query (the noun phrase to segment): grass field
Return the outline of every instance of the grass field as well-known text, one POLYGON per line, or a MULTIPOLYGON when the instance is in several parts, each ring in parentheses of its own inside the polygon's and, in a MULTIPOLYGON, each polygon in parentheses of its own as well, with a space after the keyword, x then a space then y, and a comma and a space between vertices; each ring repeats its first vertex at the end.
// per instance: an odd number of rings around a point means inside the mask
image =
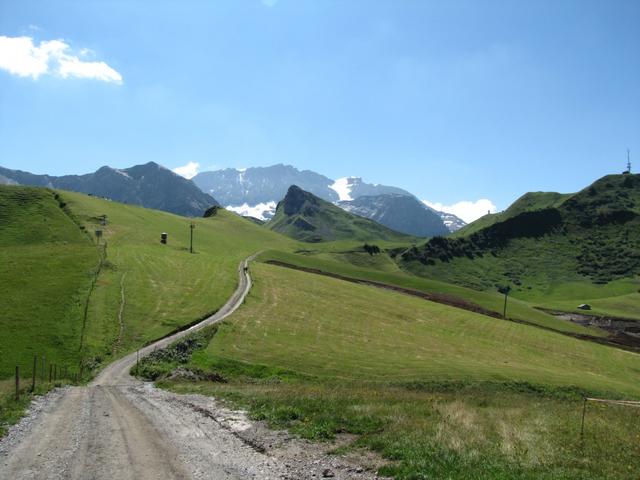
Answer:
POLYGON ((0 302, 3 306, 0 326, 11 335, 0 335, 0 378, 12 376, 16 364, 30 371, 34 354, 45 356, 47 362, 78 369, 82 359, 88 371, 171 331, 213 312, 225 302, 237 285, 237 267, 241 259, 264 248, 287 248, 292 241, 223 210, 213 217, 193 220, 196 226, 194 233, 195 254, 189 254, 189 218, 100 199, 82 194, 27 187, 0 187, 0 279, 4 287, 0 290, 0 302), (93 290, 91 286, 99 264, 100 250, 107 248, 93 290), (99 249, 95 244, 94 233, 99 228, 104 232, 99 249), (160 232, 169 232, 169 245, 160 245, 160 232), (98 224, 100 215, 107 215, 108 223, 104 228, 98 224), (88 299, 86 322, 84 314, 88 299))
MULTIPOLYGON (((499 314, 503 313, 504 297, 496 291, 481 291, 410 274, 404 272, 386 255, 369 256, 363 253, 346 253, 342 244, 340 249, 333 251, 320 250, 301 254, 269 250, 260 255, 259 260, 264 261, 275 260, 303 267, 316 269, 326 272, 340 274, 348 277, 369 280, 403 287, 421 291, 439 293, 464 299, 499 314)), ((513 297, 509 299, 507 313, 508 317, 564 332, 600 336, 607 334, 599 329, 585 327, 558 319, 533 307, 534 304, 513 297)))
POLYGON ((288 428, 306 438, 329 439, 340 433, 355 433, 359 439, 347 449, 365 447, 378 452, 390 462, 380 470, 399 479, 470 478, 633 478, 640 467, 640 417, 620 407, 589 407, 585 443, 579 441, 582 394, 640 399, 640 355, 586 342, 532 327, 502 321, 391 292, 260 263, 253 267, 255 283, 244 307, 219 327, 207 347, 195 350, 186 367, 221 374, 228 383, 163 383, 170 389, 218 395, 248 409, 255 418, 263 419, 280 428, 288 428))
POLYGON ((640 397, 640 355, 575 339, 533 327, 503 321, 396 293, 273 266, 254 265, 256 280, 245 307, 220 329, 209 349, 194 359, 205 368, 208 357, 226 358, 252 363, 262 363, 319 377, 404 383, 413 381, 454 380, 519 381, 613 392, 640 397))
POLYGON ((205 316, 215 311, 224 304, 237 285, 237 267, 242 259, 265 248, 289 248, 294 242, 281 235, 264 229, 234 214, 221 209, 214 217, 192 219, 139 207, 111 202, 80 194, 64 192, 69 206, 89 231, 102 228, 104 232, 102 241, 107 243, 107 258, 91 298, 85 337, 85 360, 94 364, 100 364, 205 316), (190 222, 195 223, 194 236, 194 254, 189 253, 190 222), (105 214, 109 220, 106 227, 98 227, 97 218, 105 214), (168 233, 168 245, 159 243, 162 231, 168 233))
POLYGON ((640 320, 640 278, 635 279, 628 279, 616 280, 603 285, 594 284, 586 281, 564 282, 551 285, 546 290, 538 291, 517 292, 516 295, 526 301, 539 306, 566 311, 585 312, 577 309, 578 304, 585 303, 592 305, 592 314, 610 316, 640 320))
POLYGON ((0 325, 4 333, 0 337, 0 379, 13 375, 16 364, 31 371, 33 355, 45 356, 46 362, 78 366, 83 312, 92 277, 92 273, 97 266, 99 255, 89 236, 82 231, 52 191, 27 187, 0 187, 0 304, 2 308, 0 315, 0 325))

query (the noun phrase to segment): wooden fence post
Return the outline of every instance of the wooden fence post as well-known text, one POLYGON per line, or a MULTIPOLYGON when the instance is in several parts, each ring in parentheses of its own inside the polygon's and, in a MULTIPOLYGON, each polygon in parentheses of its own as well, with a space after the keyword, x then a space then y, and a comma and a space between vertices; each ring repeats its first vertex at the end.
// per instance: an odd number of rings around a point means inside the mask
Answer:
POLYGON ((582 443, 584 436, 584 426, 585 416, 586 412, 587 398, 584 398, 583 405, 582 417, 581 422, 581 431, 580 435, 581 441, 582 443))
POLYGON ((36 381, 37 361, 37 355, 38 354, 34 355, 33 368, 32 377, 32 381, 31 392, 35 392, 36 381))
POLYGON ((53 382, 52 381, 53 369, 53 364, 50 363, 49 366, 49 383, 53 382))
POLYGON ((19 386, 19 366, 16 366, 15 369, 15 397, 16 401, 18 401, 20 397, 19 386))

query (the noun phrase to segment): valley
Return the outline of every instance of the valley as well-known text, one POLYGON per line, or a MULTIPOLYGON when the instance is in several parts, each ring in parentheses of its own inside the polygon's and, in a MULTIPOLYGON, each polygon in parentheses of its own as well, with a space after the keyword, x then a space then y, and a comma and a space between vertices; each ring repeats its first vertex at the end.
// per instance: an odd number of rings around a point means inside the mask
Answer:
MULTIPOLYGON (((291 435, 314 442, 339 442, 330 456, 317 450, 294 468, 318 459, 341 479, 377 474, 405 480, 421 475, 445 478, 626 478, 637 468, 636 418, 625 407, 611 406, 589 412, 586 437, 579 436, 582 397, 639 400, 640 357, 635 343, 620 343, 616 331, 588 316, 638 320, 638 281, 633 261, 591 275, 569 249, 592 234, 628 250, 635 242, 636 189, 611 178, 605 199, 579 207, 580 212, 597 211, 602 221, 572 221, 571 196, 526 196, 503 214, 479 220, 451 236, 424 239, 399 233, 291 186, 270 222, 261 224, 220 208, 209 209, 206 218, 189 218, 74 192, 11 185, 0 186, 4 297, 11 307, 1 320, 13 337, 3 337, 0 387, 3 428, 9 433, 0 445, 8 472, 20 479, 25 460, 15 455, 26 436, 46 432, 53 412, 86 402, 116 418, 132 411, 131 424, 173 443, 146 405, 149 397, 170 416, 192 410, 181 398, 190 398, 211 417, 244 415, 251 426, 241 443, 260 444, 270 459, 250 460, 240 478, 261 478, 255 462, 268 462, 276 479, 286 474, 286 458, 268 447, 271 428, 285 428, 291 435), (37 370, 36 392, 29 392, 33 358, 41 370, 41 357, 67 374, 50 381, 37 370), (51 401, 21 428, 20 417, 32 397, 50 390, 51 401), (250 274, 254 285, 250 291, 237 281, 238 264, 251 255, 255 260, 239 274, 250 274), (22 369, 22 397, 15 401, 11 379, 16 364, 22 369), (535 221, 542 214, 561 219, 552 224, 535 221), (142 380, 152 380, 167 392, 153 391, 142 380), (500 285, 510 285, 505 314, 505 296, 497 290, 500 285), (11 281, 19 268, 28 284, 11 281), (103 389, 119 402, 102 402, 103 389), (208 403, 207 396, 215 396, 224 406, 208 403), (375 466, 360 465, 372 454, 375 466), (233 314, 222 306, 232 298, 233 314), (240 301, 232 294, 237 288, 244 292, 240 301), (160 243, 160 233, 167 233, 167 244, 160 243), (591 312, 576 308, 588 302, 591 312), (546 212, 561 207, 559 216, 546 212), (594 439, 608 437, 606 446, 594 439)), ((174 478, 195 478, 190 464, 176 463, 172 468, 174 478)), ((101 429, 118 428, 126 438, 133 434, 105 419, 101 429)), ((99 437, 89 437, 88 452, 105 442, 99 437)), ((606 264, 611 253, 595 245, 606 264)), ((50 433, 40 439, 43 450, 51 441, 50 433)))

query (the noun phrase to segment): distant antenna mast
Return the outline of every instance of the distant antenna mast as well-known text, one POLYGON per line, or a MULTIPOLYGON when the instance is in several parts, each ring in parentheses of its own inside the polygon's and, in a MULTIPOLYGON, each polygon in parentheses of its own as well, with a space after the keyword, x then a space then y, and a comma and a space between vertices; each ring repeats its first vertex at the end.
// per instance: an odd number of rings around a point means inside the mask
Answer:
POLYGON ((631 168, 630 155, 630 151, 631 150, 627 149, 627 161, 628 159, 627 166, 627 172, 630 173, 631 173, 631 168))

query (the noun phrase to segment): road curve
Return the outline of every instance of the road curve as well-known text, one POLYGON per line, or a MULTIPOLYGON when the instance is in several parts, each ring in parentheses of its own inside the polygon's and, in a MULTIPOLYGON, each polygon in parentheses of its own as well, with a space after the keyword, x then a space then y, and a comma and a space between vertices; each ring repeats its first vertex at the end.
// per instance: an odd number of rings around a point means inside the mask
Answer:
MULTIPOLYGON (((130 376, 129 371, 138 357, 136 351, 108 366, 87 386, 66 389, 22 432, 7 436, 0 444, 0 479, 180 479, 203 478, 228 479, 253 478, 281 478, 282 472, 267 456, 256 451, 216 423, 202 425, 202 415, 185 407, 172 393, 160 391, 130 376)), ((141 357, 201 328, 219 322, 235 311, 242 304, 252 285, 247 266, 251 257, 240 263, 238 270, 239 284, 233 295, 219 311, 190 328, 153 343, 140 350, 141 357)))
POLYGON ((251 287, 251 278, 248 271, 248 264, 256 256, 254 255, 241 262, 238 269, 239 281, 238 286, 233 294, 222 308, 209 317, 185 330, 176 333, 170 336, 157 341, 109 365, 91 382, 90 386, 115 385, 131 382, 133 379, 129 374, 130 369, 135 365, 138 357, 142 358, 151 352, 156 349, 163 348, 177 340, 189 334, 208 326, 219 322, 234 312, 243 302, 251 287))
MULTIPOLYGON (((212 398, 199 395, 177 395, 131 377, 128 370, 136 363, 137 354, 133 353, 106 367, 88 386, 59 389, 34 401, 30 413, 0 441, 0 480, 159 480, 241 480, 293 480, 332 477, 336 480, 377 480, 377 476, 351 460, 327 456, 332 444, 320 445, 294 438, 285 432, 271 430, 261 423, 250 422, 244 413, 227 409, 212 398)), ((156 342, 140 350, 141 357, 194 331, 223 320, 241 305, 252 285, 247 267, 251 257, 239 264, 239 285, 227 303, 215 314, 188 329, 156 342)))

